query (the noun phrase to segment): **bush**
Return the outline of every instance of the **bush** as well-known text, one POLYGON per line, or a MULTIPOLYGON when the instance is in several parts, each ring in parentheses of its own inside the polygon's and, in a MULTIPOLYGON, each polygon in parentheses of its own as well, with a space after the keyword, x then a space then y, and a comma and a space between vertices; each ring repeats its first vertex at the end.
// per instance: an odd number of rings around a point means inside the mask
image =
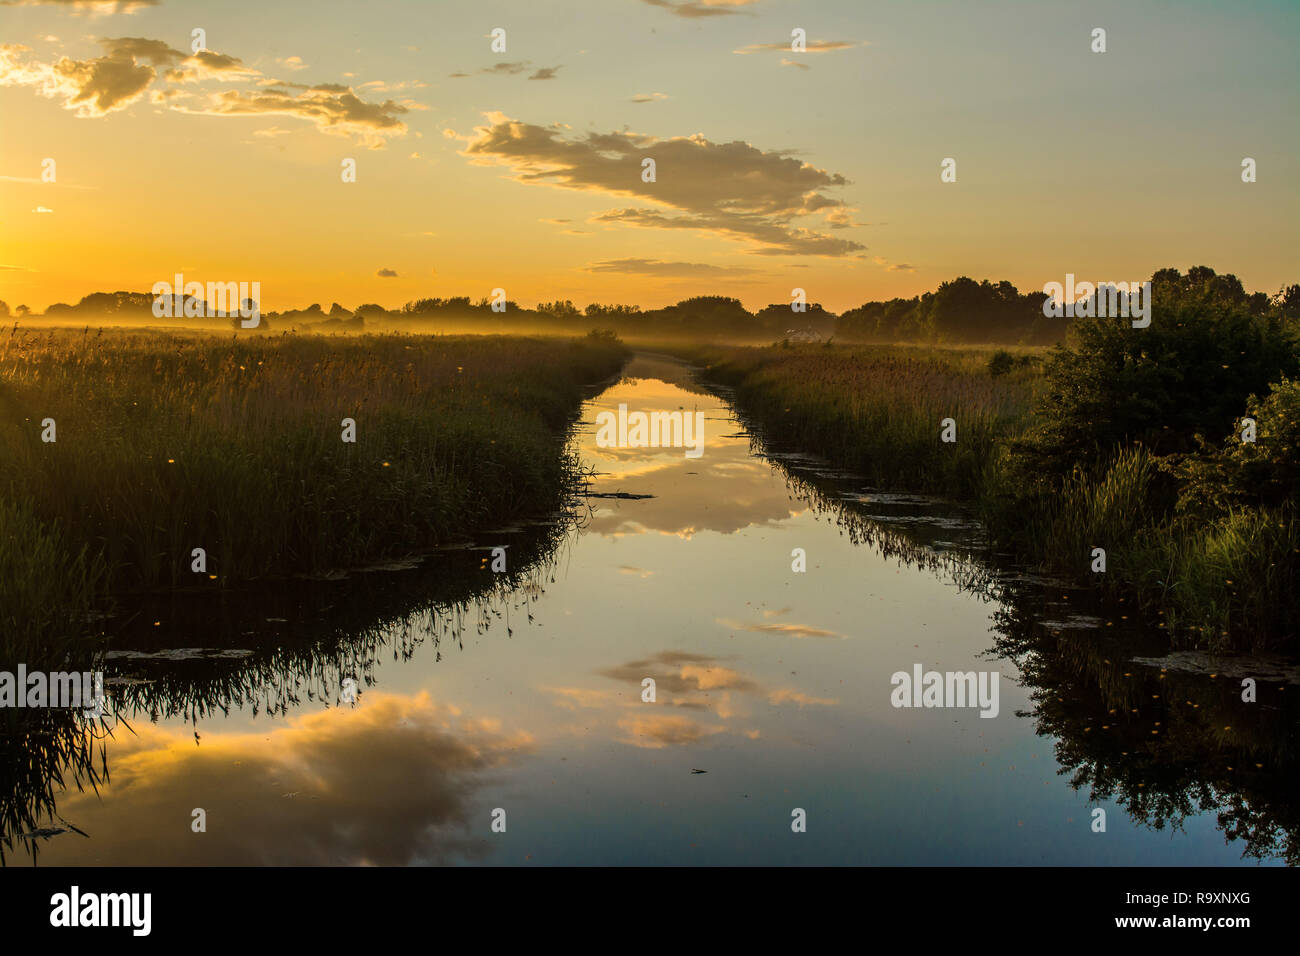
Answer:
POLYGON ((1045 366, 1045 387, 1036 408, 1040 423, 1014 446, 1024 475, 1060 475, 1107 457, 1115 447, 1141 444, 1157 455, 1189 453, 1196 448, 1196 432, 1224 434, 1232 427, 1250 395, 1260 393, 1281 376, 1297 374, 1297 351, 1276 316, 1255 316, 1243 308, 1198 301, 1156 310, 1149 328, 1133 329, 1128 319, 1110 317, 1077 319, 1070 346, 1055 348, 1045 366))
POLYGON ((1184 482, 1178 503, 1178 511, 1196 519, 1220 516, 1233 509, 1248 506, 1274 507, 1296 499, 1300 488, 1300 381, 1284 378, 1262 399, 1251 395, 1244 415, 1256 423, 1255 441, 1244 441, 1242 435, 1243 423, 1239 420, 1223 445, 1215 448, 1198 435, 1199 454, 1175 458, 1170 469, 1184 482))
POLYGON ((988 369, 990 374, 995 377, 1008 373, 1016 366, 1016 358, 1010 353, 1004 350, 997 350, 990 358, 988 364, 988 369))

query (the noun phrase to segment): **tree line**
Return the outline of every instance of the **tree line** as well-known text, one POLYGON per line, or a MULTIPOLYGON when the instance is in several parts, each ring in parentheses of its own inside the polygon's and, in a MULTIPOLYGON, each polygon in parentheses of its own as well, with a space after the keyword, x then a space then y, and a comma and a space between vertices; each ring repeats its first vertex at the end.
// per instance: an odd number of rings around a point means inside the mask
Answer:
MULTIPOLYGON (((796 332, 843 341, 869 343, 915 342, 965 344, 985 343, 1043 345, 1064 341, 1072 320, 1044 316, 1045 292, 1021 292, 1010 281, 975 280, 962 275, 916 297, 869 301, 836 316, 818 303, 807 303, 803 311, 795 311, 789 303, 776 303, 750 313, 738 298, 714 295, 694 296, 662 308, 642 309, 639 305, 590 303, 581 309, 569 299, 541 302, 530 309, 508 299, 495 310, 491 299, 465 296, 418 298, 392 310, 371 302, 350 310, 335 302, 328 311, 315 303, 304 309, 264 313, 261 329, 286 328, 356 330, 369 326, 451 322, 485 328, 536 325, 540 330, 582 332, 597 328, 634 336, 660 336, 699 339, 727 337, 772 341, 796 332)), ((1176 268, 1159 269, 1150 277, 1157 315, 1162 303, 1197 301, 1240 309, 1252 315, 1300 319, 1300 285, 1290 285, 1273 295, 1246 291, 1239 277, 1198 265, 1183 273, 1176 268)), ((152 321, 153 296, 147 293, 118 292, 89 294, 75 305, 57 303, 46 309, 43 319, 95 322, 105 320, 152 321)), ((20 304, 11 315, 8 305, 0 301, 0 319, 32 317, 31 309, 20 304)))

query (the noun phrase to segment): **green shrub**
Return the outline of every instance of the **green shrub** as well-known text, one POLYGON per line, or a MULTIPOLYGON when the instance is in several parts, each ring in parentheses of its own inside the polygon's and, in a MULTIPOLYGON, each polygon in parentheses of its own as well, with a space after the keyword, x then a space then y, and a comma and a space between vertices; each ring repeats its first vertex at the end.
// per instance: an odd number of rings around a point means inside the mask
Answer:
POLYGON ((1255 316, 1243 308, 1199 301, 1155 310, 1149 328, 1136 329, 1124 318, 1087 318, 1076 320, 1071 345, 1054 349, 1046 364, 1044 387, 1036 407, 1039 424, 1014 446, 1025 476, 1059 476, 1107 457, 1116 448, 1140 443, 1156 455, 1187 453, 1194 449, 1196 432, 1227 433, 1251 394, 1261 393, 1281 375, 1295 375, 1300 365, 1294 344, 1275 316, 1255 316))
POLYGON ((1200 450, 1197 455, 1181 456, 1174 461, 1172 469, 1184 483, 1178 501, 1178 511, 1196 520, 1216 516, 1247 506, 1276 507, 1297 499, 1300 492, 1300 381, 1284 378, 1263 398, 1251 396, 1246 405, 1245 417, 1255 421, 1255 441, 1243 441, 1243 424, 1240 419, 1222 446, 1213 447, 1198 435, 1200 450))

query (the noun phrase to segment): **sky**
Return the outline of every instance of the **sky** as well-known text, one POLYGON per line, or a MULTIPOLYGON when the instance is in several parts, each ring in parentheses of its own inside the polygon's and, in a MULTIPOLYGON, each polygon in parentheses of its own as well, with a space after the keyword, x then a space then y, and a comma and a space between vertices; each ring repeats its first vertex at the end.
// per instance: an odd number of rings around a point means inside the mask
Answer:
POLYGON ((791 301, 793 288, 836 313, 870 300, 916 295, 958 275, 1011 281, 1026 292, 1071 274, 1091 282, 1141 281, 1158 268, 1208 265, 1266 293, 1300 280, 1300 59, 1300 2, 866 2, 862 0, 570 0, 442 2, 0 0, 0 300, 38 310, 98 291, 149 291, 156 281, 260 282, 263 310, 372 303, 392 308, 417 297, 505 294, 525 306, 556 299, 659 307, 695 294, 736 296, 750 309, 791 301), (1256 160, 1256 182, 1241 181, 1244 158, 1256 160), (1093 52, 1095 28, 1105 29, 1105 52, 1093 52), (940 176, 947 158, 955 159, 955 182, 940 176), (344 182, 345 161, 355 161, 355 182, 344 182))

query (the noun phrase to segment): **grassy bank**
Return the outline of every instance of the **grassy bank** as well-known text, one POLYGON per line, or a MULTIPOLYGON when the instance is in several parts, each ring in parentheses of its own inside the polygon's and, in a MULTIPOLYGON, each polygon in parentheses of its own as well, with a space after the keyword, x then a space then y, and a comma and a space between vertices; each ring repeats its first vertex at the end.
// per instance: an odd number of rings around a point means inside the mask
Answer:
POLYGON ((771 437, 800 444, 877 483, 957 497, 976 496, 998 438, 1021 428, 1028 416, 1037 366, 1025 365, 1006 375, 990 376, 987 365, 992 351, 972 348, 947 349, 907 346, 832 346, 818 344, 746 348, 705 348, 689 350, 691 360, 707 366, 709 380, 735 388, 737 402, 771 437), (939 442, 940 422, 947 417, 956 420, 959 440, 952 445, 939 442))
POLYGON ((686 357, 705 367, 706 379, 734 388, 736 403, 770 438, 812 451, 889 489, 928 492, 974 501, 998 547, 1126 601, 1170 634, 1175 646, 1296 652, 1300 529, 1294 509, 1300 453, 1300 388, 1286 378, 1296 354, 1287 329, 1266 330, 1254 346, 1224 333, 1221 315, 1179 314, 1166 331, 1141 340, 1124 339, 1120 327, 1067 348, 998 354, 993 349, 815 345, 690 349, 686 357), (1206 340, 1233 354, 1234 362, 1190 358, 1198 322, 1207 324, 1206 340), (1234 430, 1247 414, 1257 422, 1258 441, 1244 444, 1234 430), (954 419, 957 441, 941 442, 941 421, 954 419), (1093 570, 1095 547, 1106 550, 1105 573, 1093 570), (1265 355, 1256 363, 1240 358, 1254 351, 1265 355), (1162 392, 1143 376, 1167 382, 1162 392), (1188 373, 1173 374, 1175 359, 1188 373))
POLYGON ((562 435, 589 387, 616 373, 625 356, 614 341, 479 337, 362 336, 343 338, 63 331, 18 331, 0 339, 0 559, 7 649, 43 647, 95 598, 111 591, 224 586, 253 578, 325 572, 418 552, 520 515, 556 510, 576 476, 578 463, 564 454, 562 435), (344 442, 344 418, 355 421, 355 442, 344 442), (206 551, 206 571, 193 570, 196 548, 206 551))

